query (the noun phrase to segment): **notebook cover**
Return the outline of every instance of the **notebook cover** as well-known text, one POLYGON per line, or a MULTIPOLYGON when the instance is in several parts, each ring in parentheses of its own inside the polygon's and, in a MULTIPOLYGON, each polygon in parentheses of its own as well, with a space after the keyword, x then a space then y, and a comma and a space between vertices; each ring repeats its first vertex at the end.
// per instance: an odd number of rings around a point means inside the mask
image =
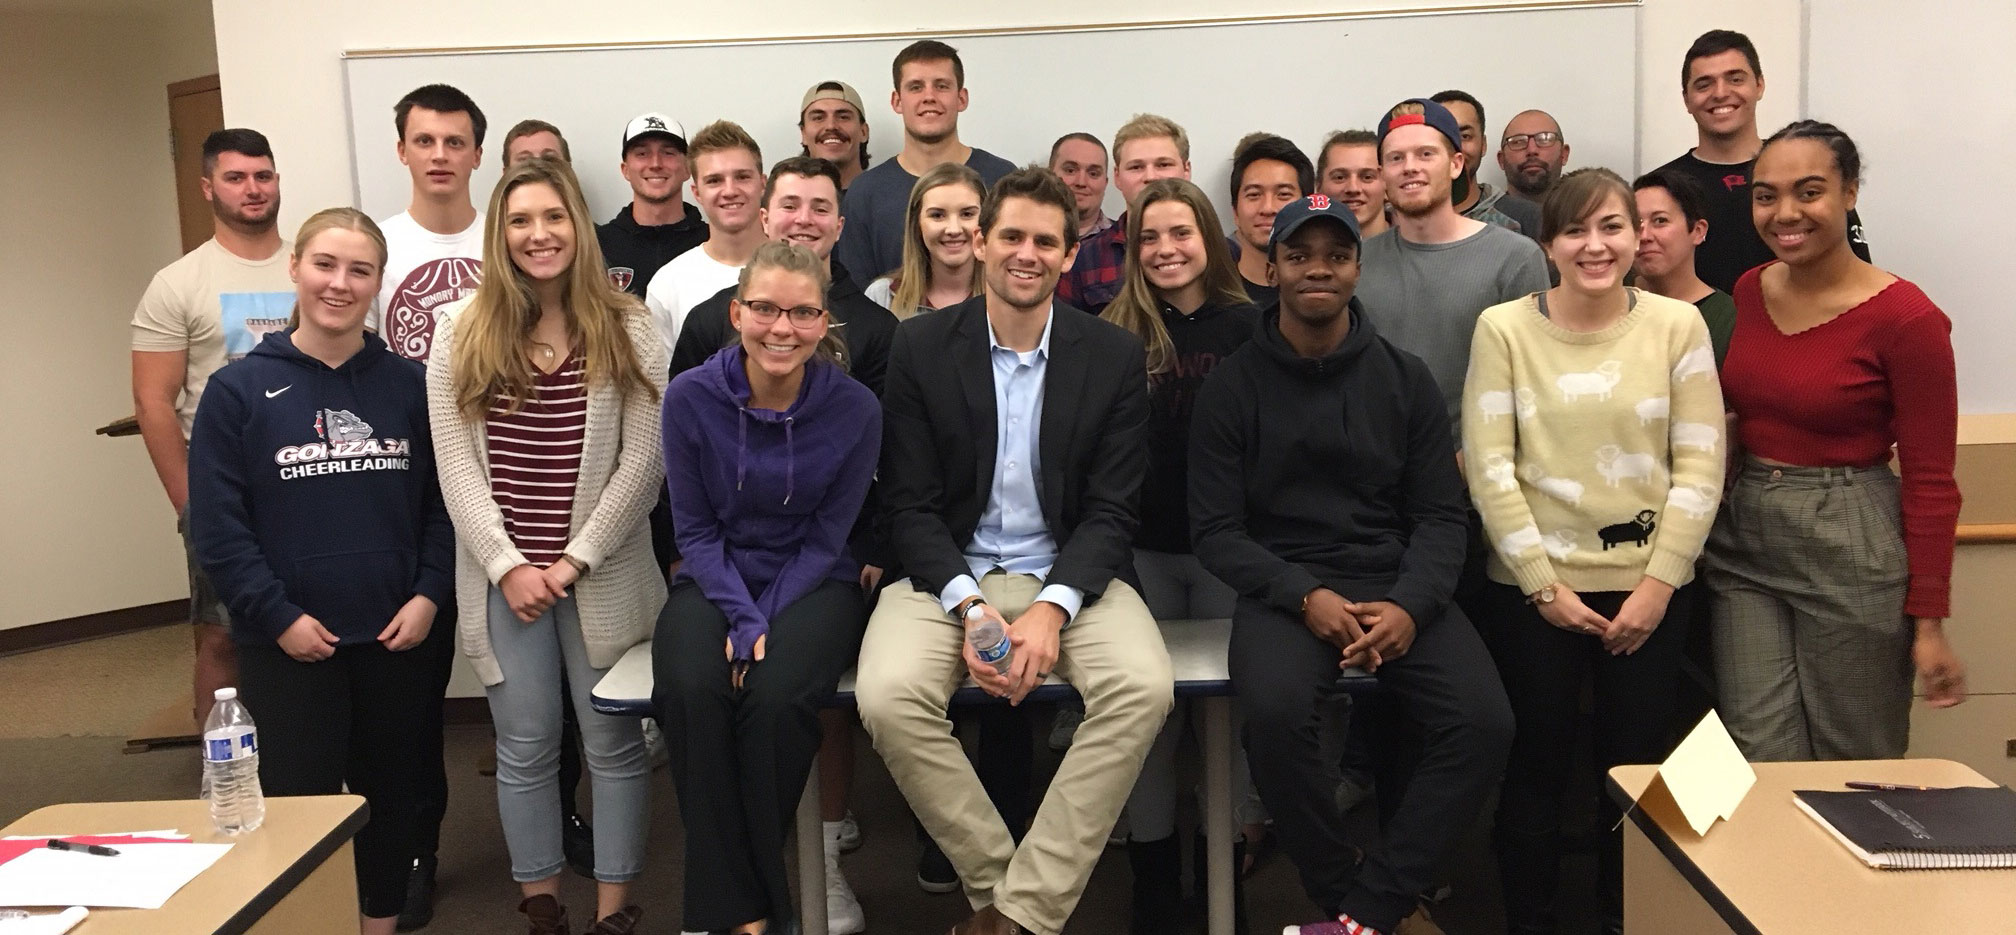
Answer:
POLYGON ((1943 854, 2016 854, 2016 793, 2007 787, 1880 791, 1795 791, 1796 796, 1838 832, 1870 855, 1889 852, 1943 854))

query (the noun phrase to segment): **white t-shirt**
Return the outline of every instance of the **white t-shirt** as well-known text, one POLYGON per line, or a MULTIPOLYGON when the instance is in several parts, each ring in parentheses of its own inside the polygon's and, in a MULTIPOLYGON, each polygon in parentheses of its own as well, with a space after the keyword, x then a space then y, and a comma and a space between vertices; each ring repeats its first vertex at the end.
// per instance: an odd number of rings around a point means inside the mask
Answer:
POLYGON ((694 307, 738 282, 741 267, 724 264, 709 256, 703 245, 679 255, 658 270, 650 281, 645 298, 656 328, 670 356, 687 313, 694 307))
POLYGON ((442 235, 424 229, 405 212, 378 223, 387 240, 388 260, 376 307, 367 319, 367 326, 377 332, 396 354, 424 362, 429 358, 437 310, 442 306, 473 294, 480 276, 483 251, 484 217, 479 211, 471 225, 458 233, 442 235))
POLYGON ((292 245, 284 240, 270 257, 260 260, 242 259, 211 239, 156 273, 137 306, 131 322, 131 350, 147 352, 187 351, 183 390, 177 402, 177 413, 186 440, 202 393, 212 375, 230 361, 244 357, 269 333, 285 330, 293 309, 296 293, 287 271, 292 245))

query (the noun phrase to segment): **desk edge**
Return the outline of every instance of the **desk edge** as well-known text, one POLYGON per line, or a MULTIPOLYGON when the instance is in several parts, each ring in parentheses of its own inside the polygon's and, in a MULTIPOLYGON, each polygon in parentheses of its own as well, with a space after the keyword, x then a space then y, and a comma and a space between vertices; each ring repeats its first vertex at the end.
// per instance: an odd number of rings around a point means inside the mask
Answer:
POLYGON ((215 935, 244 935, 274 907, 324 864, 368 822, 370 806, 360 798, 356 809, 322 838, 215 930, 215 935))
POLYGON ((1636 807, 1636 800, 1626 792, 1614 777, 1605 774, 1605 784, 1608 794, 1636 826, 1730 928, 1735 935, 1762 935, 1761 931, 1735 905, 1707 875, 1643 809, 1636 807))

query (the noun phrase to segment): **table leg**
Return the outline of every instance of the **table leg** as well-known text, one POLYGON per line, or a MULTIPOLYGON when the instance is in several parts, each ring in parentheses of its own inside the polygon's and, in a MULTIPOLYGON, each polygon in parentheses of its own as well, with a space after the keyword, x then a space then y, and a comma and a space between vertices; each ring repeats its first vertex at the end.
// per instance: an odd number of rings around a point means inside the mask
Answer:
POLYGON ((1235 922, 1233 848, 1235 833, 1231 798, 1232 738, 1230 697, 1212 696, 1200 699, 1204 707, 1205 718, 1204 759, 1206 796, 1205 809, 1205 829, 1208 841, 1207 912, 1209 935, 1233 935, 1235 922))
POLYGON ((818 770, 816 764, 809 773, 797 813, 797 840, 800 892, 800 930, 807 935, 824 935, 827 931, 823 830, 820 801, 821 796, 818 770))

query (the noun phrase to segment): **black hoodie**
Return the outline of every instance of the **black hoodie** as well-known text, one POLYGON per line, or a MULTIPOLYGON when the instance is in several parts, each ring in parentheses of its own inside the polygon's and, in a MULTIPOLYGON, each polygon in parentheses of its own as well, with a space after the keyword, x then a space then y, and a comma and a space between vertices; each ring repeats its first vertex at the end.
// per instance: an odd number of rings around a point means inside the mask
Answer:
POLYGON ((393 355, 376 335, 366 334, 364 348, 334 370, 295 348, 289 332, 270 334, 243 359, 221 369, 209 382, 195 418, 189 452, 189 517, 196 554, 229 611, 235 640, 250 643, 274 641, 303 614, 313 616, 345 645, 370 644, 415 594, 430 597, 445 615, 453 606, 454 533, 437 483, 422 364, 393 355))
POLYGON ((642 300, 655 273, 674 258, 705 242, 710 237, 710 230, 697 208, 686 204, 680 220, 668 225, 642 225, 634 220, 633 205, 625 205, 611 221, 596 226, 596 234, 612 282, 619 288, 642 300))
POLYGON ((1424 627, 1437 618, 1454 592, 1467 550, 1468 499, 1456 462, 1442 395, 1424 363, 1378 336, 1355 298, 1350 302, 1351 330, 1341 346, 1323 358, 1301 358, 1280 333, 1278 307, 1266 313, 1252 340, 1215 369, 1200 392, 1191 433, 1189 495, 1195 553, 1206 569, 1243 595, 1299 617, 1304 596, 1321 585, 1353 601, 1392 600, 1424 627))
POLYGON ((1190 428, 1197 393, 1213 369, 1245 344, 1254 333, 1260 312, 1249 304, 1227 305, 1210 302, 1186 315, 1165 304, 1160 313, 1173 345, 1174 359, 1170 370, 1150 375, 1149 465, 1141 487, 1141 521, 1134 543, 1137 547, 1165 553, 1187 554, 1191 552, 1189 515, 1187 508, 1187 467, 1190 428))

